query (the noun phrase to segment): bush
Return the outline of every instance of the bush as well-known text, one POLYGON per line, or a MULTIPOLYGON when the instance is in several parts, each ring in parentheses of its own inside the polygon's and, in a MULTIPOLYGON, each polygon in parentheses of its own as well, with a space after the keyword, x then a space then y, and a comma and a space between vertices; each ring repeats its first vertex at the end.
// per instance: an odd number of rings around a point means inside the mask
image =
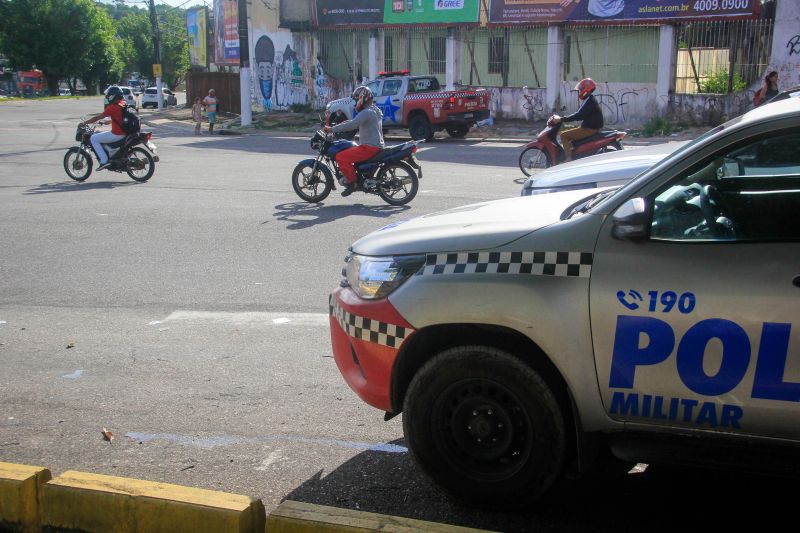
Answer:
MULTIPOLYGON (((701 82, 700 91, 701 93, 728 94, 728 80, 729 74, 727 70, 719 70, 710 77, 701 82)), ((743 90, 746 88, 746 84, 743 78, 738 73, 734 73, 733 84, 733 92, 738 92, 743 90)))
POLYGON ((651 137, 657 135, 669 135, 673 130, 672 123, 661 117, 655 116, 646 123, 644 125, 642 129, 642 135, 646 137, 651 137))

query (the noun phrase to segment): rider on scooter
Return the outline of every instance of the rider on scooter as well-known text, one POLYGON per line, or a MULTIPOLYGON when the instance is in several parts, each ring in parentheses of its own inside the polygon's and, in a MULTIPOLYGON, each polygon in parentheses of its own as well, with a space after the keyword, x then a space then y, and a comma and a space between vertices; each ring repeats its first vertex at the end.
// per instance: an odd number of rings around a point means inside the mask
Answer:
POLYGON ((590 78, 585 78, 576 85, 574 90, 578 91, 578 97, 583 102, 576 113, 563 117, 554 114, 551 120, 555 123, 582 120, 580 127, 562 131, 560 135, 565 154, 565 161, 572 161, 573 142, 596 134, 604 125, 603 114, 597 101, 592 94, 596 88, 596 83, 590 78))
POLYGON ((103 112, 80 124, 83 125, 90 124, 108 116, 112 122, 112 127, 111 131, 96 133, 91 136, 91 142, 100 161, 97 170, 104 170, 109 164, 108 154, 102 145, 112 143, 121 139, 125 138, 126 135, 122 128, 123 116, 123 110, 125 106, 124 97, 121 89, 117 86, 112 86, 107 90, 106 97, 108 102, 103 112))
POLYGON ((331 132, 338 133, 358 129, 360 145, 343 150, 335 156, 337 162, 346 179, 347 183, 341 194, 343 196, 349 196, 357 187, 357 178, 354 164, 360 162, 368 160, 380 152, 384 145, 382 130, 383 113, 374 105, 372 92, 367 86, 359 86, 354 90, 352 97, 356 102, 355 108, 357 113, 352 119, 333 126, 326 126, 322 129, 327 133, 331 132))

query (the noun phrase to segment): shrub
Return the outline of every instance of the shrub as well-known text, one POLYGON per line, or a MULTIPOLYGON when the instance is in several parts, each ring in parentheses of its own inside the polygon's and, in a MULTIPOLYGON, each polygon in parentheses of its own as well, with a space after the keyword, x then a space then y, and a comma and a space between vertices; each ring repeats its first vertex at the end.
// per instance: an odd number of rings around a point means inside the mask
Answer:
MULTIPOLYGON (((728 80, 729 74, 727 70, 720 70, 701 82, 700 91, 701 93, 728 94, 728 80)), ((733 84, 733 92, 738 92, 743 90, 746 88, 746 84, 743 78, 738 73, 734 73, 733 84)))
POLYGON ((642 129, 642 135, 646 137, 651 137, 657 135, 667 135, 671 133, 673 129, 671 123, 662 117, 655 116, 645 123, 642 129))

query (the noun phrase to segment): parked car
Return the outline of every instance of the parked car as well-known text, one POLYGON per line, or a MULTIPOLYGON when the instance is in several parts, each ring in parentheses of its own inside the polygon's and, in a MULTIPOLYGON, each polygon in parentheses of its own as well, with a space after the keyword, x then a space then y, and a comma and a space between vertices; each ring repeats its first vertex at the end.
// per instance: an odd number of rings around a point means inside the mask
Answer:
MULTIPOLYGON (((138 110, 139 106, 134 92, 132 88, 127 86, 118 86, 122 92, 125 100, 126 105, 132 106, 138 110)), ((111 86, 110 86, 104 91, 104 95, 107 95, 108 91, 111 86)), ((104 101, 104 105, 108 104, 107 97, 104 101)))
POLYGON ((69 89, 65 88, 59 88, 59 96, 71 96, 71 92, 69 89))
POLYGON ((347 384, 386 421, 402 412, 405 441, 417 463, 438 485, 471 504, 490 507, 529 505, 567 476, 586 471, 600 452, 611 452, 626 468, 634 463, 694 465, 787 475, 796 474, 800 453, 800 316, 798 312, 800 240, 800 99, 793 98, 760 107, 710 130, 621 187, 572 191, 480 203, 390 224, 356 241, 348 250, 343 278, 328 300, 333 359, 347 384))
MULTIPOLYGON (((451 137, 458 138, 466 136, 471 127, 478 122, 490 117, 489 105, 490 95, 488 91, 465 89, 454 91, 443 90, 435 76, 411 76, 408 71, 380 72, 378 78, 366 84, 373 94, 375 104, 383 113, 383 129, 408 128, 412 139, 430 141, 437 131, 446 130, 451 137)), ((355 114, 355 102, 351 97, 330 101, 326 107, 332 125, 352 118, 355 114)), ((343 138, 353 138, 354 133, 343 138)))
POLYGON ((623 185, 687 143, 687 141, 672 142, 600 154, 576 160, 540 171, 528 178, 522 188, 521 196, 529 196, 539 194, 600 187, 623 185))
MULTIPOLYGON (((142 95, 142 102, 141 104, 142 108, 153 107, 158 108, 157 87, 150 87, 146 89, 142 95)), ((162 88, 162 93, 165 106, 177 105, 177 99, 174 93, 170 90, 166 88, 162 88)))

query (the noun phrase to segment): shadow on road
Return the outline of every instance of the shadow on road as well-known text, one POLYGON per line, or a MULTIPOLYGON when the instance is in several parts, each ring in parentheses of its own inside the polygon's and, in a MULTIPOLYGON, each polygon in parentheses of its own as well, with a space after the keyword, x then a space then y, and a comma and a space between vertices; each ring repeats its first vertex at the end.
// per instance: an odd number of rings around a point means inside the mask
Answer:
MULTIPOLYGON (((417 469, 408 453, 388 453, 369 451, 361 453, 332 472, 319 472, 287 495, 285 499, 489 530, 508 532, 614 532, 737 531, 746 515, 754 518, 767 530, 773 530, 793 519, 795 484, 789 480, 737 473, 673 467, 649 467, 645 472, 614 477, 585 479, 565 482, 542 501, 527 509, 515 512, 486 511, 466 506, 440 491, 417 469)), ((392 444, 405 445, 401 439, 392 444)))
POLYGON ((291 222, 286 228, 292 230, 302 229, 331 222, 351 216, 386 218, 410 209, 410 206, 391 206, 387 205, 373 206, 361 204, 347 205, 336 205, 310 204, 302 202, 293 202, 291 203, 279 204, 275 206, 276 212, 274 216, 279 220, 291 222))
POLYGON ((105 190, 136 185, 140 183, 133 181, 116 182, 106 181, 100 182, 96 181, 87 183, 83 183, 71 181, 66 182, 48 183, 44 183, 26 191, 22 194, 28 195, 45 194, 51 193, 68 192, 95 190, 105 190))

